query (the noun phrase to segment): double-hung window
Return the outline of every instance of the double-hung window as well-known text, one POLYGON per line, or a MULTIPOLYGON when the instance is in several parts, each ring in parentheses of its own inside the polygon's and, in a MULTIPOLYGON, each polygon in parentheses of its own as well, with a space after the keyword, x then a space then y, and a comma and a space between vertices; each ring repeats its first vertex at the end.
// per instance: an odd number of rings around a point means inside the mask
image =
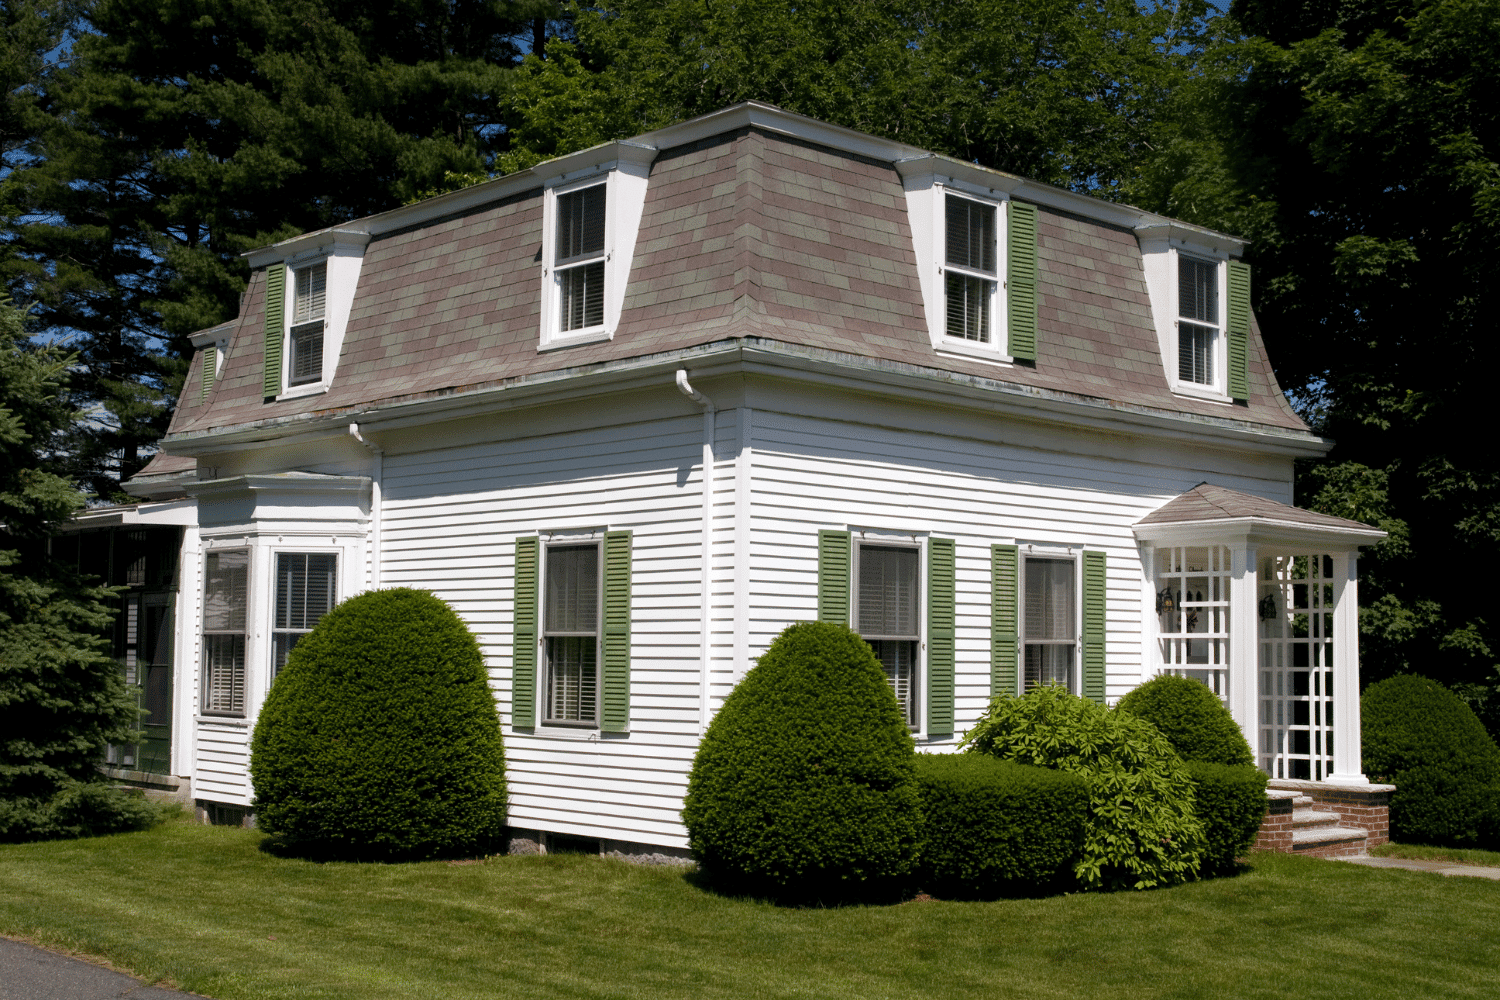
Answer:
POLYGON ((201 707, 202 713, 244 717, 246 710, 246 650, 249 550, 210 551, 206 556, 203 622, 203 662, 201 707))
POLYGON ((869 643, 883 667, 908 725, 918 726, 917 681, 920 643, 919 588, 919 551, 915 547, 860 543, 857 553, 857 584, 855 608, 857 631, 869 643))
POLYGON ((559 195, 556 199, 556 230, 553 265, 556 282, 559 332, 564 334, 599 327, 604 324, 605 249, 607 184, 601 183, 559 195))
POLYGON ((547 546, 545 557, 545 583, 543 593, 543 647, 545 659, 545 724, 596 726, 599 720, 600 556, 598 543, 547 546))
POLYGON ((987 345, 994 342, 994 307, 999 279, 997 269, 997 205, 983 203, 949 193, 945 195, 945 333, 947 337, 987 345))
POLYGON ((1023 691, 1044 685, 1060 685, 1077 694, 1077 655, 1079 628, 1075 561, 1071 558, 1025 558, 1024 563, 1024 581, 1021 610, 1023 655, 1022 660, 1023 691))
POLYGON ((294 386, 321 381, 323 372, 323 350, 325 326, 327 262, 321 261, 294 271, 293 305, 289 335, 289 351, 287 375, 287 386, 294 386))
POLYGON ((1216 386, 1216 354, 1218 349, 1220 314, 1218 289, 1219 279, 1218 264, 1178 254, 1178 379, 1182 382, 1211 387, 1216 386))
POLYGON ((336 555, 329 553, 278 553, 276 560, 276 588, 272 634, 273 653, 272 672, 273 679, 286 664, 288 656, 297 643, 336 602, 337 580, 336 555))

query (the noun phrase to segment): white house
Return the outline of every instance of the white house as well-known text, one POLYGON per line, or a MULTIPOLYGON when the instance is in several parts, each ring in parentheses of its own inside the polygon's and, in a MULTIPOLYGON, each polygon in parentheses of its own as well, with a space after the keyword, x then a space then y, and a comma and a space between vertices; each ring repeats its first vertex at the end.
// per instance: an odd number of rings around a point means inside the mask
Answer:
POLYGON ((951 748, 994 695, 1049 681, 1109 702, 1164 669, 1200 677, 1224 697, 1272 777, 1360 785, 1355 554, 1380 531, 1291 507, 1294 459, 1326 452, 1277 388, 1249 305, 1251 276, 1238 239, 750 102, 379 215, 256 250, 241 317, 197 335, 195 368, 159 457, 127 487, 144 501, 131 517, 197 510, 180 532, 170 769, 205 806, 249 809, 248 741, 259 709, 288 650, 331 604, 369 587, 426 587, 450 603, 479 636, 500 710, 510 769, 510 825, 524 838, 584 837, 624 851, 679 853, 687 843, 678 812, 697 742, 723 698, 785 624, 818 616, 848 622, 873 643, 923 748, 951 748))

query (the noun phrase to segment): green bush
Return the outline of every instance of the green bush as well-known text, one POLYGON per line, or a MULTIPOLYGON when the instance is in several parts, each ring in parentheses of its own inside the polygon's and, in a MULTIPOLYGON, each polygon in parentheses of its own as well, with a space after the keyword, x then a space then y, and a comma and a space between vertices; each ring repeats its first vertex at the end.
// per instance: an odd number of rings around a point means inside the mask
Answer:
POLYGON ((1083 854, 1074 871, 1082 886, 1092 889, 1145 888, 1170 885, 1195 877, 1207 850, 1204 829, 1196 814, 1192 779, 1164 737, 1149 722, 1125 712, 1115 712, 1054 686, 1042 686, 1020 697, 997 697, 961 744, 993 757, 1080 774, 1089 782, 1090 802, 1083 854))
POLYGON ((1390 807, 1391 838, 1398 841, 1460 847, 1500 847, 1500 750, 1468 705, 1437 681, 1414 675, 1400 675, 1370 685, 1361 697, 1363 770, 1373 780, 1395 784, 1390 807))
POLYGON ((914 769, 914 744, 883 671, 868 644, 845 626, 803 621, 783 631, 725 701, 702 740, 692 768, 682 814, 694 855, 710 879, 730 889, 775 897, 838 900, 889 892, 914 871, 919 846, 920 808, 914 769))
POLYGON ((986 896, 1026 891, 1053 884, 1080 859, 1089 799, 1087 783, 1080 775, 1018 764, 975 753, 916 755, 924 827, 919 879, 924 890, 934 895, 949 897, 986 896))
POLYGON ((1203 873, 1228 873, 1237 870, 1236 859, 1245 855, 1253 846, 1267 808, 1266 788, 1268 778, 1254 765, 1228 765, 1197 761, 1186 761, 1185 766, 1193 782, 1196 812, 1204 827, 1207 844, 1203 873))
POLYGON ((141 796, 99 781, 80 782, 68 780, 60 790, 47 798, 0 798, 0 843, 85 837, 146 829, 161 821, 166 814, 180 807, 150 801, 141 796))
POLYGON ((1255 762, 1245 737, 1227 709, 1206 684, 1193 679, 1168 675, 1160 675, 1127 693, 1116 708, 1148 720, 1162 733, 1184 761, 1198 761, 1226 765, 1249 765, 1255 762))
POLYGON ((269 693, 253 734, 251 765, 257 824, 299 852, 349 859, 389 860, 482 852, 496 846, 504 834, 506 796, 503 747, 497 711, 475 639, 452 610, 432 594, 407 588, 364 593, 331 610, 296 646, 269 693))

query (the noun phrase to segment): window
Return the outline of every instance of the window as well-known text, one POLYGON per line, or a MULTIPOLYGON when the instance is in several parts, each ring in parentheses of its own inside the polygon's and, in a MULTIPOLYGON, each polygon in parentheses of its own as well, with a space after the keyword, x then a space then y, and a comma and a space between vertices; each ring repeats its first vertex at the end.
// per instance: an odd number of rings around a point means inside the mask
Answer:
POLYGON ((598 184, 557 196, 557 212, 554 269, 558 291, 559 331, 564 332, 583 330, 604 325, 606 184, 598 184))
POLYGON ((336 602, 336 558, 335 554, 281 553, 277 555, 276 590, 272 636, 273 645, 272 680, 277 675, 297 643, 336 602))
POLYGON ((203 618, 203 674, 201 708, 205 714, 245 716, 245 660, 249 554, 248 549, 208 552, 205 567, 205 596, 203 618))
POLYGON ((998 280, 996 258, 996 206, 948 194, 945 198, 945 267, 946 337, 989 345, 993 340, 993 308, 998 280))
POLYGON ((1027 558, 1024 563, 1024 583, 1022 607, 1023 690, 1050 684, 1060 685, 1077 694, 1075 681, 1078 634, 1076 570, 1074 559, 1027 558))
POLYGON ((920 638, 919 595, 919 551, 914 547, 862 544, 858 548, 858 559, 855 620, 858 632, 871 646, 884 668, 908 726, 917 727, 917 669, 920 638))
POLYGON ((599 582, 599 546, 593 543, 582 545, 557 545, 546 548, 543 626, 546 684, 544 721, 549 724, 594 725, 598 722, 600 593, 599 582))
POLYGON ((323 349, 325 323, 327 263, 323 261, 296 271, 290 333, 290 351, 287 384, 293 386, 320 381, 322 377, 323 349))
POLYGON ((1178 377, 1180 381, 1208 386, 1216 385, 1215 362, 1219 326, 1218 265, 1179 254, 1178 297, 1179 301, 1178 340, 1178 377))

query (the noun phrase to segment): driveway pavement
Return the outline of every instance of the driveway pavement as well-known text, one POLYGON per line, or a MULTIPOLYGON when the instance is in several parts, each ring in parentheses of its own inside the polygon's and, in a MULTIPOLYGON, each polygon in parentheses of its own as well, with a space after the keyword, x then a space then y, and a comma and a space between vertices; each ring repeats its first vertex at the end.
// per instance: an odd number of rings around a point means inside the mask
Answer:
POLYGON ((182 1000, 192 994, 147 985, 133 977, 106 969, 81 960, 60 955, 23 943, 0 937, 0 1000, 113 1000, 118 997, 133 1000, 182 1000))

